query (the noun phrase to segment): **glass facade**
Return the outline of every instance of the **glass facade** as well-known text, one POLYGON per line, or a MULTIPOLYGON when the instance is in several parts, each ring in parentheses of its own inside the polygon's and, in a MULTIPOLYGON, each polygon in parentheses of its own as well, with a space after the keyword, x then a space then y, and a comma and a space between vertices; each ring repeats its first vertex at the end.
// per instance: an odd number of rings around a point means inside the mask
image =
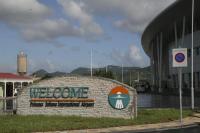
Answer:
MULTIPOLYGON (((145 50, 154 62, 155 63, 151 63, 154 75, 155 82, 154 83, 155 88, 159 89, 159 88, 163 89, 166 86, 172 90, 178 91, 178 73, 177 68, 172 68, 172 49, 181 47, 188 49, 187 53, 188 59, 188 67, 182 69, 183 76, 182 74, 183 89, 188 90, 191 88, 191 58, 192 54, 191 47, 191 25, 192 27, 191 21, 192 17, 191 16, 191 6, 189 6, 192 2, 185 0, 181 0, 183 1, 178 1, 172 6, 167 10, 159 15, 156 19, 151 22, 147 28, 146 28, 142 38, 143 46, 145 50), (161 86, 159 83, 162 82, 161 86)), ((194 45, 193 49, 194 65, 194 75, 193 79, 194 87, 195 91, 200 91, 200 11, 199 4, 200 6, 200 1, 196 1, 194 12, 194 45)))

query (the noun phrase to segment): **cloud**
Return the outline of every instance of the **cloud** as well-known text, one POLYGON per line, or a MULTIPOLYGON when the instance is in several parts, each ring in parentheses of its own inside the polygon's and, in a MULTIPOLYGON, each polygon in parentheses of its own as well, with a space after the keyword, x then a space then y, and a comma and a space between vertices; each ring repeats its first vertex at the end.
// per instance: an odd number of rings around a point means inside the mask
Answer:
POLYGON ((37 61, 33 59, 28 59, 28 64, 29 68, 28 69, 30 70, 27 70, 31 73, 40 69, 43 69, 49 72, 53 72, 59 69, 61 67, 57 64, 55 64, 49 59, 47 59, 40 61, 37 60, 37 61))
POLYGON ((85 10, 84 11, 85 5, 84 3, 79 1, 77 2, 76 2, 72 0, 58 0, 58 2, 63 8, 65 14, 75 20, 78 21, 80 30, 80 34, 83 36, 90 36, 92 34, 98 36, 103 34, 103 30, 101 29, 100 25, 96 23, 93 19, 92 15, 90 14, 85 10))
POLYGON ((63 11, 63 14, 57 16, 55 10, 42 3, 38 0, 0 0, 0 21, 5 23, 13 28, 17 29, 22 36, 26 41, 49 41, 58 39, 61 37, 72 37, 81 38, 87 40, 94 40, 103 39, 105 34, 103 29, 98 22, 96 18, 101 16, 105 21, 107 17, 108 18, 112 18, 112 24, 117 28, 121 30, 125 30, 134 33, 141 33, 144 29, 147 24, 158 14, 165 8, 176 0, 83 0, 57 0, 58 3, 63 11))
POLYGON ((22 29, 22 33, 24 38, 28 41, 35 41, 33 40, 42 41, 52 41, 52 40, 60 37, 69 36, 77 36, 79 34, 79 30, 72 26, 67 20, 61 19, 54 20, 46 19, 41 22, 35 23, 24 29, 22 29))
POLYGON ((94 14, 99 15, 105 17, 105 16, 110 17, 117 18, 119 19, 114 20, 113 25, 118 28, 122 30, 125 30, 133 33, 142 32, 149 22, 163 10, 168 6, 174 2, 176 1, 174 0, 84 0, 84 4, 87 5, 88 9, 86 9, 90 11, 94 14))
POLYGON ((136 46, 137 45, 132 44, 126 52, 121 52, 121 50, 114 49, 111 54, 111 59, 113 59, 117 64, 118 65, 124 64, 122 65, 126 66, 130 66, 141 67, 149 66, 149 62, 150 62, 148 57, 145 55, 143 50, 136 46))
POLYGON ((39 2, 38 0, 20 0, 10 1, 0 0, 0 22, 6 23, 9 26, 18 30, 26 41, 50 41, 58 39, 61 37, 73 37, 82 38, 88 40, 88 38, 95 39, 102 35, 103 31, 100 26, 100 25, 93 21, 92 15, 88 14, 83 8, 82 10, 82 5, 76 2, 70 0, 66 1, 59 0, 58 2, 61 6, 65 12, 65 15, 60 16, 60 18, 54 18, 55 11, 44 4, 39 2), (69 21, 74 18, 74 21, 69 21), (77 26, 76 23, 81 23, 77 26))
POLYGON ((46 6, 40 3, 36 0, 13 0, 15 1, 9 0, 0 0, 0 20, 6 22, 7 22, 13 26, 19 26, 17 27, 23 26, 28 23, 31 22, 36 22, 42 18, 43 18, 51 14, 51 10, 46 6))

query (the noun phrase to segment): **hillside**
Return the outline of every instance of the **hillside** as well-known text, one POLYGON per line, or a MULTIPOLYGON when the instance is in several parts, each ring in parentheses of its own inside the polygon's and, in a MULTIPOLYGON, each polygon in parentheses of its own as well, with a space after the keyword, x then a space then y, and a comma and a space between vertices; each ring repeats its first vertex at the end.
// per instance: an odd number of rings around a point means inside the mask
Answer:
MULTIPOLYGON (((151 67, 140 68, 138 67, 123 67, 124 79, 124 83, 125 83, 129 84, 131 79, 131 81, 133 81, 138 79, 138 72, 139 74, 140 80, 145 80, 150 81, 151 79, 151 67)), ((111 71, 113 73, 114 77, 114 79, 120 81, 121 83, 122 79, 122 67, 118 66, 109 65, 108 67, 107 65, 107 71, 111 71)), ((87 68, 82 67, 78 68, 72 71, 70 74, 83 75, 90 75, 90 68, 87 68)), ((100 70, 106 71, 106 68, 104 67, 102 68, 95 68, 94 67, 93 72, 100 70)))
POLYGON ((43 69, 41 69, 37 71, 31 74, 33 75, 31 76, 43 78, 48 77, 48 78, 55 77, 64 76, 68 73, 62 72, 60 72, 58 71, 50 73, 43 69))
POLYGON ((45 70, 43 69, 41 69, 31 74, 31 76, 38 77, 43 77, 49 73, 45 70))
MULTIPOLYGON (((124 83, 131 85, 130 84, 130 80, 132 84, 135 80, 139 79, 138 78, 138 74, 140 79, 141 80, 145 80, 149 81, 150 84, 151 82, 151 76, 152 72, 151 71, 151 67, 140 68, 138 67, 123 67, 123 72, 124 74, 123 79, 124 83)), ((67 73, 63 72, 59 72, 59 71, 51 73, 49 73, 46 71, 42 69, 33 73, 32 76, 37 77, 39 77, 43 79, 50 78, 58 76, 63 76, 67 75, 67 73)), ((109 65, 108 67, 107 65, 107 71, 111 71, 113 74, 115 80, 122 81, 122 67, 118 66, 109 65)), ((80 68, 75 69, 70 73, 68 74, 72 75, 80 75, 89 76, 90 74, 90 68, 78 67, 80 68)), ((104 68, 95 68, 93 69, 93 73, 95 73, 95 71, 100 71, 98 70, 105 71, 106 71, 106 67, 102 67, 104 68)))

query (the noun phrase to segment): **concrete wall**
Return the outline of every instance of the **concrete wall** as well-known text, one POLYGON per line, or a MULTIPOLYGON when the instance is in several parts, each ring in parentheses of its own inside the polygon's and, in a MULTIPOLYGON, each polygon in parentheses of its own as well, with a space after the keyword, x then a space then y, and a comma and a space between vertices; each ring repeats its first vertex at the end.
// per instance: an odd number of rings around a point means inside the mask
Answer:
POLYGON ((135 116, 137 112, 136 104, 137 102, 137 96, 135 89, 125 85, 113 80, 101 78, 94 77, 92 78, 88 77, 74 76, 70 76, 68 77, 59 77, 47 80, 42 81, 38 83, 32 85, 27 88, 24 88, 19 94, 17 100, 17 114, 24 115, 42 114, 45 115, 78 115, 82 116, 101 117, 113 117, 130 118, 135 116), (94 106, 95 107, 30 107, 30 88, 33 87, 67 87, 65 86, 72 87, 89 87, 88 95, 89 97, 87 98, 95 99, 94 106), (122 86, 127 89, 129 90, 130 100, 129 104, 128 105, 125 109, 120 110, 114 109, 109 105, 108 99, 108 95, 112 89, 117 86, 122 86))

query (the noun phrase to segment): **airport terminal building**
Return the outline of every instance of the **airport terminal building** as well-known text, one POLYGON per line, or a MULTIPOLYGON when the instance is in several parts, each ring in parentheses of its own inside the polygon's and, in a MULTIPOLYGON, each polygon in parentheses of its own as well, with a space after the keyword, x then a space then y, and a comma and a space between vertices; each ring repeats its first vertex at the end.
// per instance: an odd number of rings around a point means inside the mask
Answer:
MULTIPOLYGON (((154 19, 152 21, 146 28, 142 36, 142 45, 145 51, 148 55, 150 57, 153 74, 152 77, 152 83, 154 87, 154 91, 164 92, 167 91, 174 92, 178 92, 178 72, 177 68, 172 68, 172 49, 177 48, 187 48, 188 58, 188 67, 182 69, 182 76, 183 92, 188 93, 190 92, 191 84, 191 44, 192 40, 191 36, 192 30, 192 0, 178 0, 166 9, 154 19)), ((194 80, 193 80, 195 92, 200 92, 200 6, 200 0, 195 0, 194 13, 194 45, 193 49, 194 67, 194 80)))

